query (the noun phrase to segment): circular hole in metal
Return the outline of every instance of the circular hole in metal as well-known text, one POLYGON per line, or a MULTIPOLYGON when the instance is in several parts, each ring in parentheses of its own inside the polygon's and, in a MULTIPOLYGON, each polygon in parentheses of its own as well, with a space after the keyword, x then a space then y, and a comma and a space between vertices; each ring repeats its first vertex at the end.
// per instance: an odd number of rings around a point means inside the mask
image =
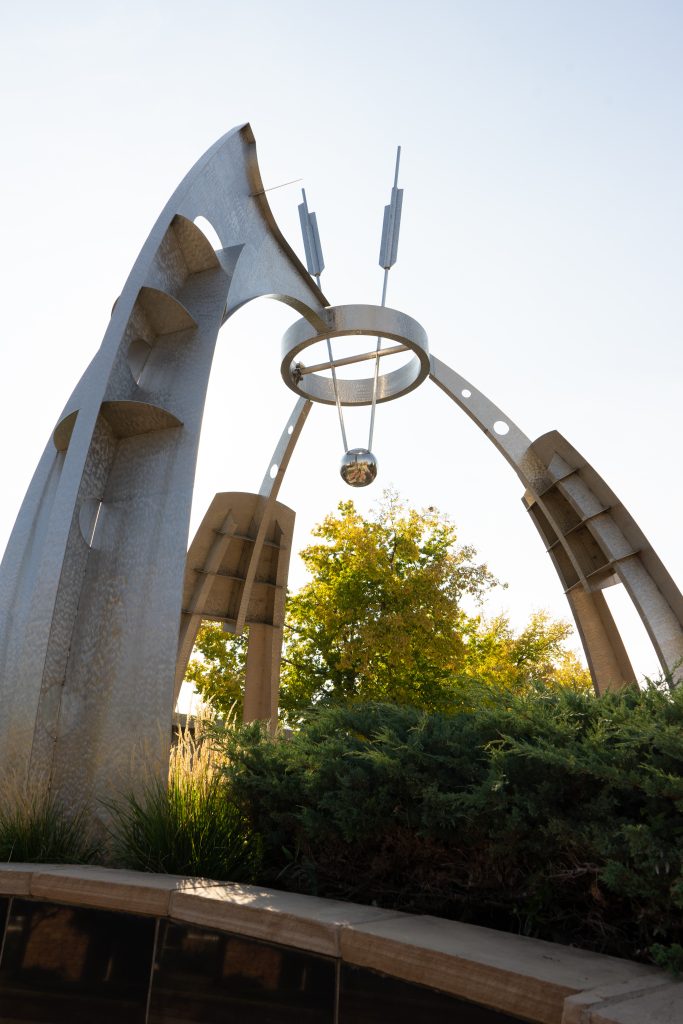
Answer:
POLYGON ((278 464, 274 463, 270 468, 269 473, 271 479, 274 479, 276 477, 278 470, 278 464))
POLYGON ((292 434, 294 429, 293 425, 291 425, 287 428, 287 432, 289 436, 290 435, 292 434))
POLYGON ((509 431, 509 426, 506 422, 502 421, 496 421, 493 426, 494 431, 499 435, 506 435, 509 431))
POLYGON ((200 215, 194 218, 194 223, 204 235, 215 250, 222 249, 222 244, 217 232, 208 219, 200 215))
POLYGON ((462 397, 466 398, 470 398, 472 393, 469 389, 465 388, 461 392, 462 397))

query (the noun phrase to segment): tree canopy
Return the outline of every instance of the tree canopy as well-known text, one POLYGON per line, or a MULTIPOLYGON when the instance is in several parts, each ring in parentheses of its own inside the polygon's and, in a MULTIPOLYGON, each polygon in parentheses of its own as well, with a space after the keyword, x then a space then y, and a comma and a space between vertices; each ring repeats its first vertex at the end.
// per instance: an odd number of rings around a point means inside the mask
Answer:
MULTIPOLYGON (((420 511, 406 507, 395 494, 385 494, 373 517, 362 517, 352 501, 343 502, 312 531, 317 541, 300 552, 311 579, 296 593, 288 597, 279 705, 288 719, 297 720, 315 704, 348 704, 359 699, 413 705, 429 711, 448 710, 453 703, 462 677, 475 677, 519 692, 536 680, 551 684, 589 685, 588 673, 565 645, 572 631, 569 623, 552 620, 545 612, 536 612, 518 634, 504 615, 487 620, 481 612, 482 601, 498 581, 471 546, 458 544, 457 531, 450 519, 431 507, 420 511)), ((231 638, 213 624, 204 624, 196 644, 202 658, 191 661, 187 677, 205 698, 222 711, 240 699, 246 646, 243 638, 231 638)))
POLYGON ((242 710, 248 636, 246 630, 239 637, 224 632, 220 623, 207 621, 202 624, 195 640, 194 650, 185 675, 185 681, 192 683, 205 702, 211 705, 220 715, 229 716, 235 710, 242 710))

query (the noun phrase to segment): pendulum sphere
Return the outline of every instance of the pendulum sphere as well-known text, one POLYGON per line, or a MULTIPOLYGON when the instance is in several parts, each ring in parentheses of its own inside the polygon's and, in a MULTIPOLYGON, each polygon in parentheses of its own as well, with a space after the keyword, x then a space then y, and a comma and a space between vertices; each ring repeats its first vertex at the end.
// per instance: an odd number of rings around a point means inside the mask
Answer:
POLYGON ((365 487, 374 481, 377 475, 377 460, 371 451, 364 448, 355 448, 346 452, 340 461, 340 474, 346 483, 354 487, 365 487))

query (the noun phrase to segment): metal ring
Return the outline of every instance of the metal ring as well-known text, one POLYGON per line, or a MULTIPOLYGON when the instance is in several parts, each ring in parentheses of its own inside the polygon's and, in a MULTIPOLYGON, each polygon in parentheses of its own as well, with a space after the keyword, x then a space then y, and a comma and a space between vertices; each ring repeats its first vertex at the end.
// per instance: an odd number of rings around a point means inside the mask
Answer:
MULTIPOLYGON (((312 401, 333 406, 336 402, 332 379, 312 371, 302 376, 297 371, 298 357, 307 347, 330 338, 358 335, 380 337, 403 344, 415 354, 406 364, 393 371, 379 375, 377 389, 377 403, 386 402, 406 394, 415 389, 429 375, 429 355, 427 334, 419 323, 409 316, 391 308, 369 305, 343 305, 325 309, 326 330, 321 332, 305 319, 298 320, 285 333, 282 340, 281 374, 284 381, 295 393, 312 401)), ((337 376, 340 403, 344 406, 364 406, 372 403, 374 377, 358 379, 343 379, 337 376)))

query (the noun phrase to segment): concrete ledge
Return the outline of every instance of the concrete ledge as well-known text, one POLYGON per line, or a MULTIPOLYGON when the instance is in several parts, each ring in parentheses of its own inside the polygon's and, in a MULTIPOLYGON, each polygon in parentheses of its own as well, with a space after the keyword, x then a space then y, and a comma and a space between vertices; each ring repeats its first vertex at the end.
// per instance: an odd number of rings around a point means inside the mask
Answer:
POLYGON ((32 898, 87 907, 112 910, 151 916, 168 916, 171 893, 183 886, 196 883, 197 879, 190 879, 169 875, 159 875, 130 871, 87 866, 59 866, 36 866, 30 876, 28 895, 32 898))
POLYGON ((30 882, 34 869, 34 865, 18 864, 2 864, 0 867, 0 895, 11 896, 28 896, 30 893, 30 882))
POLYGON ((547 1024, 561 1021, 565 1000, 576 993, 602 985, 662 974, 657 969, 607 956, 473 925, 426 916, 403 915, 404 919, 349 926, 342 934, 341 954, 343 961, 401 977, 412 982, 439 989, 491 1008, 547 1024))
MULTIPOLYGON (((668 988, 672 981, 660 971, 654 976, 638 976, 626 982, 602 986, 594 990, 582 992, 569 998, 565 1002, 561 1024, 588 1024, 593 1020, 607 1021, 619 1019, 609 1015, 608 1011, 618 1012, 618 1005, 627 1001, 638 1000, 640 996, 660 995, 652 990, 663 988, 668 988), (594 1017, 595 1012, 598 1016, 594 1017)), ((651 1019, 644 1016, 643 1021, 651 1019)))
POLYGON ((437 990, 537 1024, 680 1024, 683 1020, 683 988, 657 968, 539 940, 432 917, 393 912, 360 905, 261 888, 186 877, 159 875, 97 867, 8 864, 0 866, 0 894, 164 918, 300 949, 437 990))
POLYGON ((340 957, 340 933, 352 924, 383 921, 400 917, 410 920, 410 916, 360 905, 244 885, 228 884, 214 884, 198 881, 195 885, 176 890, 171 896, 170 918, 232 932, 333 957, 340 957))
POLYGON ((638 995, 616 1001, 610 1000, 584 1011, 580 1018, 581 1024, 679 1024, 683 1019, 683 983, 670 981, 643 991, 638 995))

